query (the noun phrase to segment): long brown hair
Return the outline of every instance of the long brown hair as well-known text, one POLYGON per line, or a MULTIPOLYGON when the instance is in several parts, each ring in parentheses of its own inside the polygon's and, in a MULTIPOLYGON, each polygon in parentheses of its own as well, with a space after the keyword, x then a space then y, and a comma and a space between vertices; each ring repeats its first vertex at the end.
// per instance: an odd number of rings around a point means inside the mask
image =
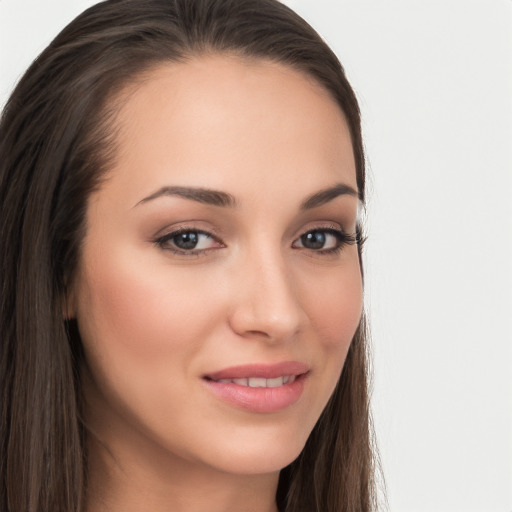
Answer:
MULTIPOLYGON (((83 355, 75 323, 63 321, 63 304, 68 283, 72 280, 80 253, 88 196, 97 187, 115 155, 115 120, 121 90, 143 72, 163 62, 183 61, 205 52, 229 53, 283 63, 307 74, 328 90, 344 113, 351 132, 360 198, 364 203, 365 165, 357 100, 335 55, 304 20, 276 0, 107 0, 87 10, 63 30, 25 73, 4 108, 0 126, 0 510, 12 512, 58 512, 83 511, 87 486, 87 456, 81 410, 79 368, 83 355)), ((352 342, 338 386, 298 458, 281 472, 277 496, 279 510, 289 512, 369 512, 375 509, 374 453, 369 412, 367 342, 363 317, 352 342)))

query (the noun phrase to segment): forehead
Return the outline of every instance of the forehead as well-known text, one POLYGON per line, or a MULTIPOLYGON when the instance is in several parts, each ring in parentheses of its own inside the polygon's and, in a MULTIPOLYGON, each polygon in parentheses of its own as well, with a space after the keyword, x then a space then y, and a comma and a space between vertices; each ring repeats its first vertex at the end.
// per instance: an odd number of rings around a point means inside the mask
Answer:
POLYGON ((222 55, 195 57, 187 62, 161 65, 147 73, 128 88, 118 118, 117 142, 118 158, 113 171, 149 190, 169 180, 175 185, 198 186, 233 189, 243 178, 246 183, 268 180, 274 187, 288 187, 290 177, 298 177, 306 190, 342 180, 356 188, 355 167, 349 130, 342 111, 327 91, 308 76, 287 66, 273 62, 222 55))

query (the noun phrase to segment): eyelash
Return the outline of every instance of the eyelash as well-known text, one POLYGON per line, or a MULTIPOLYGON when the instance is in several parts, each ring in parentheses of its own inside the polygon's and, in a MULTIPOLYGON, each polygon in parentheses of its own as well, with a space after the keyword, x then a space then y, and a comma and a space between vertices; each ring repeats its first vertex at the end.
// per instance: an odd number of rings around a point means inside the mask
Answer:
POLYGON ((173 239, 184 234, 190 234, 203 235, 222 245, 219 239, 212 234, 206 231, 195 228, 187 227, 181 227, 162 236, 156 239, 154 243, 162 249, 178 255, 193 256, 200 256, 213 248, 198 250, 194 249, 188 250, 184 250, 170 245, 173 239))
MULTIPOLYGON (((170 242, 177 237, 183 234, 188 234, 203 235, 209 238, 224 247, 221 241, 211 233, 203 230, 189 227, 181 227, 158 238, 153 242, 162 249, 178 255, 191 256, 199 256, 208 252, 214 248, 184 250, 176 247, 170 246, 170 242)), ((359 236, 356 234, 351 234, 347 233, 341 229, 332 227, 319 227, 307 231, 298 237, 294 244, 299 241, 308 234, 319 233, 327 234, 335 237, 336 241, 335 247, 324 249, 313 249, 305 247, 293 247, 296 249, 304 249, 309 250, 316 254, 327 255, 339 253, 345 246, 359 243, 359 236)))
POLYGON ((345 246, 357 243, 357 236, 347 233, 342 229, 330 227, 331 228, 321 227, 309 230, 302 234, 297 240, 300 240, 309 234, 320 233, 331 235, 336 239, 336 244, 334 247, 326 249, 312 249, 305 247, 298 247, 300 248, 308 249, 314 253, 323 255, 336 254, 342 251, 345 246))

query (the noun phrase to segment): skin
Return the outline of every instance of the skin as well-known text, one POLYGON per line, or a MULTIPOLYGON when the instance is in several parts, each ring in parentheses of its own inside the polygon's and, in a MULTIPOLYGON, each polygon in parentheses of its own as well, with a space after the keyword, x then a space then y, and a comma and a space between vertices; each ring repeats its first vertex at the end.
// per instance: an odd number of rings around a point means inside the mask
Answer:
MULTIPOLYGON (((341 229, 350 234, 355 232, 358 198, 345 193, 317 207, 302 211, 301 205, 311 194, 341 183, 356 189, 355 165, 348 128, 342 112, 327 92, 303 74, 278 64, 226 56, 210 56, 156 68, 129 90, 118 118, 117 159, 101 188, 90 197, 87 215, 87 232, 67 314, 77 318, 86 356, 83 379, 90 454, 88 511, 217 512, 237 510, 247 512, 273 512, 279 471, 299 454, 335 386, 361 315, 362 285, 356 245, 347 244, 334 254, 304 246, 301 236, 314 229, 341 229), (297 403, 276 412, 260 413, 244 410, 222 401, 205 386, 203 375, 235 365, 299 360, 309 366, 303 393, 297 403), (210 188, 231 194, 238 204, 233 207, 215 206, 168 194, 144 201, 165 186, 210 188), (207 231, 212 237, 201 235, 199 250, 175 253, 172 240, 163 245, 154 242, 177 228, 207 231)), ((336 238, 327 232, 325 248, 337 246, 336 238)))

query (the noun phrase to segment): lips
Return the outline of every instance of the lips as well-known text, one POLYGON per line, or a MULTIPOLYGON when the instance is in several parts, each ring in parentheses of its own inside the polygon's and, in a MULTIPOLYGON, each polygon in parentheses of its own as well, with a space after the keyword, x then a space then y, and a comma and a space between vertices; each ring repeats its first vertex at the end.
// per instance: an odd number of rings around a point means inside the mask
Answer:
POLYGON ((289 361, 272 365, 254 364, 231 367, 204 376, 204 381, 208 389, 220 400, 237 408, 259 413, 265 413, 278 412, 291 406, 299 400, 304 390, 305 382, 309 372, 309 367, 303 363, 289 361))
POLYGON ((260 378, 271 379, 288 376, 298 376, 307 373, 309 369, 308 365, 300 362, 289 361, 270 365, 264 364, 250 364, 231 367, 206 375, 205 378, 217 381, 225 379, 231 380, 238 379, 260 378))

